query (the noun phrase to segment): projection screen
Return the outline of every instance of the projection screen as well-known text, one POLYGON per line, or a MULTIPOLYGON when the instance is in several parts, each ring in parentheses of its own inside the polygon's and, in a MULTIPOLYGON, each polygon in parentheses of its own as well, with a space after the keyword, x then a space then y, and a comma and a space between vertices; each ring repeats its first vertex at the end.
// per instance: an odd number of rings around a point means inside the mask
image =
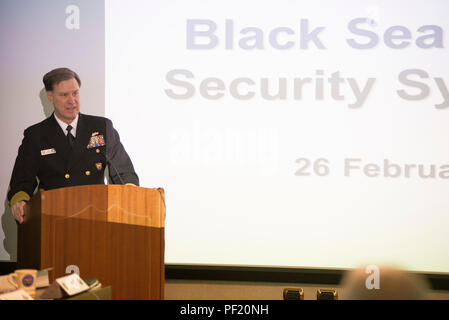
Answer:
POLYGON ((449 112, 447 32, 449 5, 444 1, 344 1, 281 1, 143 1, 106 1, 106 116, 113 120, 134 162, 143 186, 165 188, 167 204, 166 229, 166 263, 348 268, 364 263, 393 263, 410 270, 449 272, 449 203, 448 199, 449 151, 447 143, 449 112))

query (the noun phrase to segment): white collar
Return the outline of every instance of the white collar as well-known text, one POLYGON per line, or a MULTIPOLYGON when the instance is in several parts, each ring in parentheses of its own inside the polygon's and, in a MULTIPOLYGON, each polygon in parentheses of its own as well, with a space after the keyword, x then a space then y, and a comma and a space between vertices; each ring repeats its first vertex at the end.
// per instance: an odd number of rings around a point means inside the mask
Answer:
MULTIPOLYGON (((67 128, 68 124, 63 121, 56 116, 56 112, 54 115, 56 120, 60 126, 66 136, 67 136, 67 128)), ((79 117, 79 113, 76 117, 70 124, 73 128, 71 131, 71 133, 75 138, 76 136, 76 130, 79 117)))

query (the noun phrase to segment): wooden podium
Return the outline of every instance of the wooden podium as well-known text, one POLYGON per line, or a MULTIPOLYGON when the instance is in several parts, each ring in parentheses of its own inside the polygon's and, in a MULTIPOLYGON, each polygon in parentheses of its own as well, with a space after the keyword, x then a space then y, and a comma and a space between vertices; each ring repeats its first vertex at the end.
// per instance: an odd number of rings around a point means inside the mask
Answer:
POLYGON ((49 274, 51 283, 57 278, 66 275, 66 270, 78 267, 81 278, 96 278, 105 286, 112 286, 112 299, 164 299, 164 229, 165 213, 164 190, 120 185, 89 185, 56 189, 37 193, 26 207, 25 220, 18 228, 17 268, 52 269, 49 274))

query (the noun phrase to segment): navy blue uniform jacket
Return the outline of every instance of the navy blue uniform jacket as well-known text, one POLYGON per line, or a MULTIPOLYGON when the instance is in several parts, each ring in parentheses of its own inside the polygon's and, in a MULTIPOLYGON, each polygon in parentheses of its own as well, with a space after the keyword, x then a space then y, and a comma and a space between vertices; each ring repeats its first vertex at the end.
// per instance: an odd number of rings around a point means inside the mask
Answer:
POLYGON ((48 190, 57 188, 81 185, 104 184, 104 171, 107 164, 113 164, 109 168, 110 182, 115 184, 128 183, 139 185, 139 181, 129 157, 120 141, 119 135, 108 118, 86 115, 79 113, 79 117, 76 132, 76 142, 71 150, 67 138, 55 118, 54 114, 41 122, 30 127, 24 131, 24 137, 16 159, 10 183, 10 190, 8 194, 8 201, 19 191, 25 191, 31 198, 38 184, 40 189, 48 190), (121 179, 116 175, 120 174, 121 179))

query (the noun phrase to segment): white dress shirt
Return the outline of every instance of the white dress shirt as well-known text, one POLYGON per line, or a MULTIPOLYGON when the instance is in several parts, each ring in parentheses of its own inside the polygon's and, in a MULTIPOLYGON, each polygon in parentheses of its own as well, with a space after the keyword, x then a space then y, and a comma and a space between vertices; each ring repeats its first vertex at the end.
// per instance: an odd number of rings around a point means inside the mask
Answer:
MULTIPOLYGON (((56 112, 55 114, 55 118, 58 123, 66 136, 67 136, 68 133, 67 128, 68 124, 59 119, 56 115, 56 112)), ((75 116, 77 117, 69 124, 73 127, 70 133, 74 136, 72 137, 76 137, 76 131, 79 115, 75 116)))

